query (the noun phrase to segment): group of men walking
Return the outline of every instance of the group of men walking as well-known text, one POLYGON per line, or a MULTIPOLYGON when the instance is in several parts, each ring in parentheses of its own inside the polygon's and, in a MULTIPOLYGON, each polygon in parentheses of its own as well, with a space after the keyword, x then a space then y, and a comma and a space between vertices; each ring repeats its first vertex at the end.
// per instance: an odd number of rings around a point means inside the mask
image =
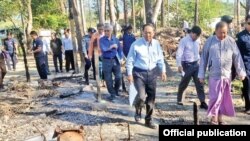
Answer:
POLYGON ((184 105, 182 96, 184 91, 187 87, 192 77, 193 78, 195 85, 198 97, 201 103, 200 107, 206 109, 209 117, 211 117, 211 124, 216 125, 221 125, 225 124, 225 123, 222 117, 223 115, 230 116, 234 116, 235 112, 231 92, 231 83, 237 74, 239 79, 243 81, 243 87, 242 92, 244 97, 245 103, 245 112, 249 114, 250 113, 249 84, 248 80, 249 72, 249 64, 250 52, 249 54, 250 46, 249 47, 250 39, 250 16, 246 16, 245 30, 236 35, 236 41, 233 37, 232 22, 233 19, 229 16, 226 15, 222 17, 220 22, 216 24, 215 31, 214 35, 213 35, 207 39, 203 48, 200 56, 200 42, 198 38, 201 34, 201 30, 198 26, 194 26, 191 30, 180 42, 177 52, 176 59, 179 72, 183 74, 181 81, 179 85, 177 96, 177 105, 184 105), (208 74, 209 102, 208 107, 205 101, 205 95, 204 91, 205 75, 208 69, 208 74))
MULTIPOLYGON (((250 108, 250 84, 249 80, 250 70, 250 16, 246 16, 246 28, 236 36, 236 40, 232 37, 228 35, 231 30, 229 26, 230 22, 224 21, 229 17, 224 17, 221 22, 217 23, 215 30, 215 34, 208 38, 201 52, 200 45, 200 38, 202 31, 199 26, 193 26, 189 33, 180 41, 176 56, 178 70, 182 75, 177 94, 177 105, 186 105, 182 94, 188 86, 189 82, 193 78, 200 103, 200 108, 207 110, 208 116, 211 116, 211 123, 216 125, 221 124, 225 124, 222 118, 223 115, 230 116, 234 116, 235 114, 231 93, 231 85, 232 77, 237 73, 239 79, 243 81, 243 88, 242 90, 245 101, 245 109, 249 114, 250 108), (205 75, 208 70, 209 104, 206 104, 204 87, 205 79, 205 75)), ((82 51, 85 61, 85 69, 84 73, 85 83, 89 85, 89 70, 92 64, 93 72, 93 78, 99 77, 105 81, 110 96, 108 99, 112 101, 119 95, 119 89, 121 85, 121 81, 122 75, 121 68, 123 60, 126 60, 126 71, 128 82, 135 85, 137 91, 137 95, 134 102, 135 108, 135 119, 138 123, 142 117, 142 109, 146 104, 145 126, 152 128, 156 128, 152 117, 155 103, 157 79, 159 75, 164 82, 167 78, 165 64, 161 44, 154 38, 155 32, 154 24, 145 24, 142 29, 143 31, 143 37, 136 39, 132 32, 132 27, 127 25, 123 32, 123 36, 119 39, 112 34, 114 27, 110 24, 97 24, 97 31, 93 28, 88 28, 88 34, 83 37, 82 42, 82 51), (95 64, 95 55, 98 55, 100 64, 95 64), (99 67, 99 71, 100 76, 96 76, 96 67, 99 67)), ((53 54, 53 60, 56 73, 63 72, 62 63, 62 55, 65 54, 66 66, 66 72, 75 69, 74 62, 72 41, 69 29, 65 29, 65 38, 61 40, 53 33, 51 37, 50 48, 53 54), (57 62, 59 60, 59 69, 57 62)), ((48 52, 44 52, 44 43, 34 30, 30 34, 33 40, 32 49, 40 78, 46 80, 49 72, 48 65, 46 57, 48 52)), ((2 62, 4 57, 0 51, 0 88, 3 86, 2 81, 6 71, 2 62)), ((11 45, 11 40, 6 42, 9 49, 11 45)), ((11 55, 14 52, 8 51, 11 55)))

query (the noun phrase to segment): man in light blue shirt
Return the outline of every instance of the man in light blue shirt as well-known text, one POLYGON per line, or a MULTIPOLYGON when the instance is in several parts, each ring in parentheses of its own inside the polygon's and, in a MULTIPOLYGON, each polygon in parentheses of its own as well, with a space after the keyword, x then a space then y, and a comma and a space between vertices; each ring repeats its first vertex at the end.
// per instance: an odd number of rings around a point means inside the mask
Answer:
POLYGON ((127 58, 127 62, 126 66, 128 75, 128 80, 130 83, 134 83, 136 89, 138 93, 135 101, 134 102, 136 111, 135 114, 135 120, 138 122, 141 118, 141 112, 142 108, 146 103, 146 109, 145 124, 147 127, 155 129, 157 127, 153 124, 152 120, 153 108, 155 103, 156 87, 156 81, 160 69, 162 80, 166 82, 166 70, 164 61, 163 52, 159 42, 153 38, 155 34, 154 25, 150 24, 145 24, 143 27, 143 31, 144 37, 137 40, 132 44, 127 58))
POLYGON ((112 35, 113 27, 113 26, 108 23, 104 25, 104 29, 105 35, 104 37, 100 38, 99 42, 101 51, 102 52, 103 64, 104 79, 106 83, 108 91, 110 94, 109 100, 113 101, 116 96, 119 96, 118 92, 121 84, 121 60, 123 56, 121 47, 119 41, 116 37, 112 35), (112 77, 114 74, 115 80, 114 82, 112 77))
POLYGON ((200 56, 199 52, 200 48, 200 42, 199 38, 201 34, 202 30, 199 26, 195 26, 191 28, 191 33, 181 39, 176 55, 176 59, 178 70, 181 74, 182 72, 182 77, 178 88, 177 99, 177 104, 179 105, 183 105, 183 93, 188 86, 189 82, 190 82, 191 78, 193 78, 195 85, 197 93, 199 99, 201 104, 200 107, 204 109, 205 109, 209 108, 205 102, 205 97, 204 88, 203 84, 201 84, 198 78, 198 74, 199 66, 198 61, 200 60, 200 56))

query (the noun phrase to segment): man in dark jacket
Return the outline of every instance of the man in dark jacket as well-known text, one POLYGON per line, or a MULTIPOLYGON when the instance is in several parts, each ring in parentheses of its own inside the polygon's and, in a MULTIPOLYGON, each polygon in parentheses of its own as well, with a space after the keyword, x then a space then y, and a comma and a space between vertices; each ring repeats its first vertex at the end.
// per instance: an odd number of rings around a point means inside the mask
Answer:
POLYGON ((58 73, 59 71, 57 61, 58 58, 59 62, 60 72, 62 72, 63 72, 62 67, 62 43, 61 39, 57 38, 55 33, 53 33, 51 37, 52 37, 52 39, 50 43, 50 45, 53 55, 53 60, 56 73, 58 73))
POLYGON ((245 20, 246 21, 245 30, 236 35, 237 40, 236 42, 240 51, 245 67, 246 68, 247 76, 243 81, 243 84, 242 93, 245 100, 245 112, 249 114, 250 114, 250 79, 249 81, 250 75, 250 15, 248 15, 245 20))

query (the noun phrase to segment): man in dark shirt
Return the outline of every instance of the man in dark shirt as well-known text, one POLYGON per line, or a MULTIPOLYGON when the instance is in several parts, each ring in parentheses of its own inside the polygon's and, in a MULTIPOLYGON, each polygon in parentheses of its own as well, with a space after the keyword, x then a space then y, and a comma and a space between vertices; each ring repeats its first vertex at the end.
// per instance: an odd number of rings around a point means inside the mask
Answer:
POLYGON ((42 47, 43 49, 43 44, 42 40, 38 37, 38 35, 36 31, 32 31, 31 30, 30 35, 33 40, 33 44, 32 49, 34 56, 36 62, 37 70, 41 79, 46 80, 47 78, 47 71, 45 61, 45 57, 42 47))
POLYGON ((245 112, 249 114, 250 114, 250 79, 249 81, 250 73, 250 15, 248 15, 245 20, 246 21, 245 30, 236 35, 236 42, 241 54, 246 70, 247 76, 243 81, 243 84, 242 93, 245 100, 245 112))
POLYGON ((4 40, 4 45, 5 49, 9 54, 11 58, 13 66, 13 70, 15 71, 16 67, 16 57, 15 59, 16 55, 16 49, 17 45, 15 41, 12 36, 12 33, 10 32, 8 32, 7 36, 9 36, 5 39, 4 40))
POLYGON ((99 42, 101 51, 102 53, 103 61, 103 65, 104 79, 106 83, 108 91, 111 95, 109 98, 109 100, 113 101, 115 97, 119 95, 118 93, 121 82, 121 60, 123 56, 122 50, 120 46, 119 40, 116 37, 112 36, 113 26, 108 23, 104 25, 104 29, 105 35, 104 37, 100 38, 99 42), (114 74, 115 78, 115 85, 112 78, 112 74, 114 74))
POLYGON ((134 34, 132 32, 133 29, 131 25, 130 25, 126 27, 124 31, 124 33, 121 39, 120 40, 122 41, 123 45, 123 52, 126 57, 127 57, 129 50, 133 42, 136 40, 134 34))
POLYGON ((63 64, 62 57, 62 43, 61 39, 57 38, 55 33, 52 33, 52 37, 51 35, 52 41, 51 39, 50 45, 53 55, 53 60, 56 73, 58 73, 59 71, 57 61, 58 59, 59 61, 60 72, 62 72, 63 72, 62 67, 62 62, 63 64))

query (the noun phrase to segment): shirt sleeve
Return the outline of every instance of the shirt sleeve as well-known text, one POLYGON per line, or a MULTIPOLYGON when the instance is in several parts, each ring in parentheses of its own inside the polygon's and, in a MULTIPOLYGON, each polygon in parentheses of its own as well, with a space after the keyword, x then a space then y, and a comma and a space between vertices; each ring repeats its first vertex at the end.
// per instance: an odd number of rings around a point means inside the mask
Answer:
POLYGON ((158 66, 162 73, 166 73, 166 68, 164 59, 162 47, 161 47, 159 42, 157 40, 157 44, 158 54, 159 58, 157 62, 157 66, 158 66))
POLYGON ((176 63, 178 67, 181 66, 181 63, 184 50, 185 47, 184 38, 180 41, 180 43, 177 50, 176 57, 176 63))
POLYGON ((42 40, 37 40, 36 45, 38 47, 43 47, 43 43, 42 40))
POLYGON ((205 77, 205 75, 207 67, 208 59, 209 55, 209 51, 210 45, 212 41, 213 36, 212 38, 211 36, 211 38, 207 40, 203 48, 201 56, 199 70, 198 74, 198 78, 204 79, 205 77))
POLYGON ((245 66, 244 65, 239 49, 238 49, 236 44, 234 41, 233 52, 233 63, 235 67, 236 71, 239 77, 240 76, 246 76, 245 66))
POLYGON ((105 45, 105 41, 104 38, 101 38, 99 41, 101 51, 103 52, 107 52, 110 51, 110 48, 105 45))
MULTIPOLYGON (((96 34, 95 34, 91 38, 89 43, 88 56, 89 56, 89 58, 92 58, 93 55, 93 51, 94 51, 94 46, 93 46, 94 41, 97 37, 96 37, 96 34)), ((100 42, 98 41, 98 42, 100 42)), ((99 43, 98 44, 99 44, 99 43)))
POLYGON ((118 54, 121 60, 123 57, 123 53, 121 45, 119 42, 118 38, 117 40, 118 50, 117 49, 118 53, 118 54))
POLYGON ((126 67, 127 69, 127 73, 128 75, 132 75, 133 68, 135 59, 136 59, 136 58, 135 43, 134 45, 134 43, 132 44, 127 57, 126 67))
POLYGON ((83 37, 82 42, 82 52, 85 54, 87 54, 86 45, 86 39, 87 38, 83 37))

